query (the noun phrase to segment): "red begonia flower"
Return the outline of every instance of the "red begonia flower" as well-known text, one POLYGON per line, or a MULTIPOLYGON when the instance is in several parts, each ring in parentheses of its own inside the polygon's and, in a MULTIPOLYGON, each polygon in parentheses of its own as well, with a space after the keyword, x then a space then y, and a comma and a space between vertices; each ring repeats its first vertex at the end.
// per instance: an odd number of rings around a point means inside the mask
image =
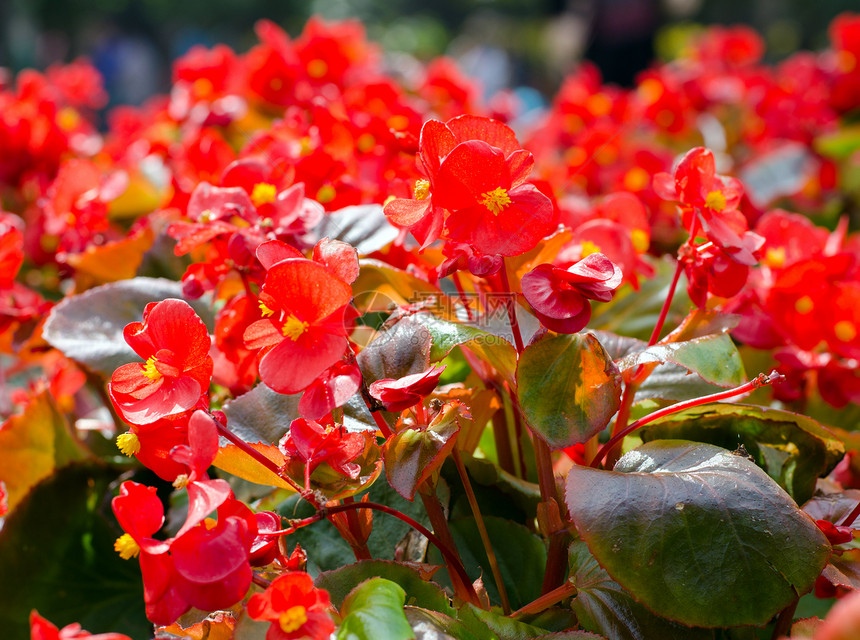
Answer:
POLYGON ((383 379, 376 381, 370 385, 369 390, 370 395, 381 402, 387 411, 400 412, 421 402, 423 398, 433 392, 442 373, 445 369, 445 365, 436 365, 423 372, 405 376, 399 379, 383 379))
POLYGON ((193 409, 207 391, 211 380, 213 361, 209 354, 211 342, 205 325, 188 303, 178 299, 168 299, 158 303, 151 303, 145 308, 142 323, 131 323, 124 328, 125 340, 139 356, 145 359, 146 363, 131 363, 120 367, 114 372, 109 387, 111 398, 123 418, 132 424, 147 425, 167 416, 173 416, 193 409))
POLYGON ((327 611, 330 606, 330 600, 327 592, 314 586, 312 578, 305 572, 289 572, 275 579, 264 592, 252 595, 248 602, 247 608, 250 618, 272 622, 266 636, 266 640, 296 640, 300 638, 311 638, 315 640, 326 640, 334 630, 335 626, 327 611))
POLYGON ((360 369, 354 364, 348 363, 341 360, 335 363, 325 371, 307 387, 300 400, 298 410, 301 417, 312 420, 319 420, 335 408, 343 405, 360 390, 362 377, 360 369))
POLYGON ((30 626, 31 640, 131 640, 128 636, 118 633, 91 634, 81 628, 80 623, 72 623, 60 629, 44 618, 43 619, 34 608, 30 614, 30 626))
POLYGON ((198 521, 193 527, 183 527, 177 536, 163 541, 152 538, 164 522, 163 507, 153 488, 133 482, 124 482, 120 488, 120 494, 113 499, 112 508, 125 534, 116 541, 115 548, 125 560, 139 554, 144 584, 144 594, 147 616, 155 624, 168 625, 192 607, 210 611, 231 607, 243 598, 250 584, 252 573, 249 562, 250 547, 257 534, 256 519, 246 505, 230 497, 217 507, 217 520, 198 521))
POLYGON ((550 200, 533 185, 525 183, 534 163, 533 155, 523 150, 517 150, 507 155, 500 149, 480 140, 472 140, 458 144, 442 161, 435 181, 433 195, 436 204, 451 212, 444 226, 450 239, 468 244, 480 253, 513 256, 528 251, 553 230, 556 223, 556 213, 550 200))
POLYGON ((353 461, 364 451, 366 442, 365 436, 361 433, 346 431, 342 426, 326 425, 299 418, 291 423, 289 432, 279 441, 279 447, 287 458, 299 459, 305 462, 305 478, 307 484, 314 469, 322 463, 326 463, 335 471, 351 479, 357 479, 361 467, 353 461))
POLYGON ((545 327, 559 333, 575 333, 584 328, 590 318, 591 312, 589 299, 606 302, 612 299, 615 290, 621 283, 623 276, 620 268, 602 254, 596 253, 588 256, 565 270, 549 264, 541 264, 523 276, 522 281, 523 294, 545 327))
POLYGON ((351 287, 324 266, 307 259, 289 259, 273 265, 269 270, 260 295, 260 305, 266 317, 249 326, 244 335, 247 348, 264 350, 259 366, 261 379, 271 388, 281 393, 296 393, 305 389, 324 371, 342 357, 347 345, 347 329, 344 322, 346 308, 352 297, 351 287))

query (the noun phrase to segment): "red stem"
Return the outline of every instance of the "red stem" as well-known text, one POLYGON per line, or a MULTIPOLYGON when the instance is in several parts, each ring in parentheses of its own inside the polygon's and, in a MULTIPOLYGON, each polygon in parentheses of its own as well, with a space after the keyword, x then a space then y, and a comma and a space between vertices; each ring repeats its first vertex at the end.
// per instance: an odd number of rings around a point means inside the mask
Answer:
POLYGON ((466 311, 468 320, 471 322, 474 318, 472 312, 470 302, 462 286, 458 272, 456 272, 452 275, 452 279, 457 290, 462 303, 466 311))
POLYGON ((302 495, 306 493, 301 487, 285 474, 282 474, 280 469, 277 464, 270 460, 264 455, 234 434, 226 427, 216 420, 215 420, 219 434, 253 458, 258 462, 292 487, 296 491, 302 495))
POLYGON ((509 294, 505 302, 518 354, 524 350, 524 346, 516 314, 516 304, 507 274, 507 265, 504 261, 500 270, 501 285, 504 293, 509 294))
POLYGON ((640 427, 660 418, 697 406, 730 398, 784 379, 782 375, 773 370, 769 375, 760 374, 752 380, 736 388, 694 399, 677 403, 654 412, 645 417, 635 421, 622 431, 616 434, 598 451, 597 455, 591 462, 589 466, 596 468, 611 449, 625 437, 640 427))
POLYGON ((653 346, 658 340, 669 311, 683 267, 683 263, 679 258, 676 267, 667 297, 661 309, 661 311, 649 341, 648 346, 653 346))
POLYGON ((841 523, 840 526, 851 526, 860 514, 860 502, 858 502, 854 509, 849 513, 841 523))
POLYGON ((568 597, 573 595, 577 592, 577 588, 570 581, 565 581, 564 583, 551 591, 543 594, 533 601, 519 609, 508 616, 514 618, 528 614, 536 614, 545 610, 568 597))
POLYGON ((479 600, 468 576, 459 558, 431 532, 422 525, 410 517, 386 505, 369 502, 356 502, 352 503, 320 508, 320 513, 324 515, 357 509, 366 508, 381 511, 399 519, 407 524, 424 536, 443 554, 449 567, 453 568, 467 590, 471 603, 478 604, 479 600))

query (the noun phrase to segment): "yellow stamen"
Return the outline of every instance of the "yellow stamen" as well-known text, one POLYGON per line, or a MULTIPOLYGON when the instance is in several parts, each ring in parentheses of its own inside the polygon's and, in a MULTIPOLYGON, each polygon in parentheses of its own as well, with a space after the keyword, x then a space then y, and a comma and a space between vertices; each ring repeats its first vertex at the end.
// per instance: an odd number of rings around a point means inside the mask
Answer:
POLYGON ((203 520, 204 525, 207 530, 211 530, 215 528, 217 525, 217 520, 211 517, 208 517, 203 520))
POLYGON ((857 336, 857 331, 855 327, 851 322, 843 320, 836 323, 834 327, 834 332, 838 340, 842 342, 852 342, 857 336))
POLYGON ((428 180, 420 179, 416 181, 413 192, 415 200, 424 200, 429 196, 430 192, 430 184, 428 180))
POLYGON ((581 257, 584 258, 590 255, 601 252, 600 247, 594 243, 588 240, 584 240, 582 243, 582 253, 581 257))
POLYGON ((316 200, 321 204, 326 204, 332 201, 336 197, 337 193, 333 186, 329 184, 324 184, 318 191, 316 195, 316 200))
POLYGON ((116 540, 114 546, 115 551, 119 554, 122 559, 126 560, 139 555, 140 550, 139 546, 129 533, 125 533, 116 540))
POLYGON ((138 453, 141 447, 140 441, 137 435, 131 431, 118 436, 116 440, 116 444, 119 450, 126 456, 130 457, 138 453))
POLYGON ((482 198, 481 202, 493 215, 497 215, 513 202, 504 188, 499 187, 494 190, 482 194, 482 198))
POLYGON ((811 312, 814 306, 812 299, 808 296, 804 296, 797 300, 795 304, 795 308, 796 312, 803 315, 807 314, 811 312))
POLYGON ((143 374, 149 379, 154 382, 160 379, 162 375, 157 369, 156 365, 158 361, 154 356, 149 357, 144 366, 143 374))
POLYGON ((726 199, 724 195, 721 191, 715 190, 708 193, 705 200, 705 206, 715 211, 720 212, 726 207, 726 199))
POLYGON ((307 69, 308 75, 313 78, 318 79, 326 75, 328 68, 326 62, 320 59, 315 59, 308 62, 307 69))
POLYGON ((291 633, 297 630, 306 623, 308 619, 305 606, 297 605, 290 608, 279 616, 279 626, 284 633, 291 633))
POLYGON ((282 328, 283 335, 288 338, 294 341, 298 339, 305 331, 308 327, 308 323, 301 321, 295 316, 291 314, 287 319, 282 328))
POLYGON ((772 247, 767 249, 763 262, 766 265, 772 268, 780 268, 785 265, 786 257, 786 251, 784 247, 780 247, 774 248, 772 247))
POLYGON ((643 253, 647 251, 650 245, 649 234, 645 231, 641 229, 633 229, 631 232, 631 241, 637 253, 643 253))
POLYGON ((271 203, 275 201, 277 194, 277 188, 273 184, 261 182, 254 185, 251 196, 251 199, 256 208, 262 206, 260 205, 271 203))
POLYGON ((624 187, 629 191, 640 191, 646 188, 650 183, 650 176, 646 170, 637 166, 630 169, 625 175, 623 181, 624 187))
POLYGON ((188 474, 181 474, 176 477, 172 484, 177 489, 182 489, 186 487, 189 481, 188 474))
POLYGON ((376 144, 376 140, 372 134, 366 132, 361 134, 356 141, 356 147, 359 152, 365 153, 373 149, 376 144))
POLYGON ((269 308, 261 301, 259 301, 259 307, 261 311, 263 317, 268 317, 273 315, 274 311, 269 308))

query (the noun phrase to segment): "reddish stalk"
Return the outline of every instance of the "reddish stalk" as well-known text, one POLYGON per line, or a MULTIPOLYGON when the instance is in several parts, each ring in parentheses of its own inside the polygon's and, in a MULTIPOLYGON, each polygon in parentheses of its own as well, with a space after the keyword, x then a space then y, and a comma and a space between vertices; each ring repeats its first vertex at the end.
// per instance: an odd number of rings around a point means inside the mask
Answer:
POLYGON ((538 614, 561 601, 576 594, 577 589, 570 581, 565 581, 564 583, 551 591, 543 594, 533 601, 519 609, 508 616, 514 618, 524 615, 531 614, 538 614))
POLYGON ((785 377, 773 370, 769 375, 760 374, 752 380, 738 387, 714 394, 678 403, 654 412, 632 423, 622 431, 613 436, 600 450, 595 458, 588 465, 594 468, 599 467, 600 463, 610 450, 625 437, 640 427, 660 418, 694 407, 730 398, 776 382, 785 377))
POLYGON ((669 311, 683 267, 683 262, 678 260, 676 267, 667 297, 661 309, 661 311, 649 341, 648 346, 653 346, 658 340, 669 311))
POLYGON ((840 526, 851 526, 860 514, 860 502, 858 502, 854 509, 848 514, 840 524, 840 526))
POLYGON ((444 556, 447 566, 454 571, 459 580, 452 580, 456 589, 458 581, 464 593, 458 593, 463 600, 481 607, 480 601, 475 591, 459 557, 448 547, 439 540, 434 534, 412 518, 386 505, 369 502, 355 502, 350 504, 345 504, 321 508, 320 513, 325 516, 329 514, 365 508, 380 511, 396 517, 410 526, 428 539, 440 552, 444 556))
POLYGON ((280 469, 277 464, 270 460, 264 455, 252 447, 234 434, 226 427, 216 420, 215 420, 219 434, 243 451, 292 487, 297 492, 302 495, 306 493, 301 487, 285 474, 282 474, 280 469))
POLYGON ((501 292, 508 294, 505 302, 516 347, 518 354, 524 350, 524 346, 516 314, 516 304, 507 274, 507 264, 503 261, 502 267, 499 272, 503 291, 501 292))

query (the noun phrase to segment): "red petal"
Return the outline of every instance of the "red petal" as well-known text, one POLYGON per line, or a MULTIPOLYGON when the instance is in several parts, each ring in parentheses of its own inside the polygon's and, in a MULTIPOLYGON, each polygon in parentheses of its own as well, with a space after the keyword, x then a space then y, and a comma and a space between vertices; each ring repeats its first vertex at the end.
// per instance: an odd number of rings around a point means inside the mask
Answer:
POLYGON ((273 240, 262 243, 256 248, 256 256, 266 270, 270 269, 274 265, 286 259, 303 259, 305 256, 297 249, 280 240, 273 240))
POLYGON ((259 368, 261 379, 271 388, 279 393, 292 394, 303 390, 311 384, 319 375, 342 357, 347 345, 346 338, 317 330, 312 327, 307 330, 296 341, 285 339, 262 357, 259 368))
POLYGON ((480 140, 500 149, 507 155, 521 149, 520 145, 513 130, 498 120, 481 116, 466 114, 449 120, 446 124, 459 142, 470 140, 480 140))
POLYGON ((354 247, 345 242, 324 238, 313 248, 313 260, 326 266, 345 283, 353 283, 359 276, 359 265, 358 254, 354 247))
POLYGON ((509 189, 511 185, 510 177, 503 152, 485 142, 472 140, 457 145, 443 161, 433 186, 433 194, 434 204, 453 211, 474 206, 481 201, 482 194, 492 191, 498 188, 509 189))
POLYGON ((112 499, 112 508, 122 529, 133 537, 139 544, 141 539, 150 537, 160 529, 164 521, 164 514, 162 504, 156 493, 156 488, 147 486, 131 481, 122 482, 119 495, 112 499))
POLYGON ((189 500, 189 507, 186 521, 176 536, 180 537, 186 532, 195 527, 220 506, 233 494, 228 482, 220 479, 188 483, 187 487, 189 500))

